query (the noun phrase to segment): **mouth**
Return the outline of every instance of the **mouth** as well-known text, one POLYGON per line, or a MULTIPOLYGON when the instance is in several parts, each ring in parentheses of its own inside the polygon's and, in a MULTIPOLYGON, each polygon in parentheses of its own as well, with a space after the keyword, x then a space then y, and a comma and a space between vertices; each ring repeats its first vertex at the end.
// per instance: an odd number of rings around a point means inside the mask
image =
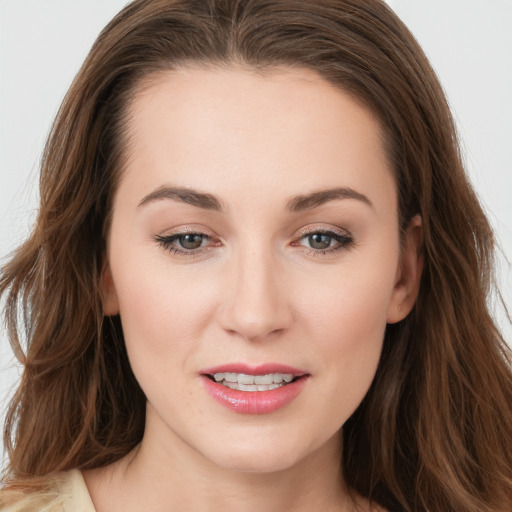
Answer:
POLYGON ((252 375, 244 373, 226 372, 219 372, 206 375, 209 379, 230 389, 247 392, 257 392, 270 391, 287 385, 302 377, 289 373, 272 373, 260 375, 252 375))
POLYGON ((292 402, 302 391, 311 375, 298 369, 282 365, 270 364, 252 367, 242 364, 233 364, 214 368, 201 372, 206 390, 217 402, 238 413, 247 414, 265 414, 273 412, 292 402))

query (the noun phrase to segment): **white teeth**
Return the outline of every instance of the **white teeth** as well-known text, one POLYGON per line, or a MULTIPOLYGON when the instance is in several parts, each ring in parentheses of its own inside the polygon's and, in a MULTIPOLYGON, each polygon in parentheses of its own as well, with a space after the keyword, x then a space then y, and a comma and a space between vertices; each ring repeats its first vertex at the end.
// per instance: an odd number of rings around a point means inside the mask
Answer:
POLYGON ((269 375, 264 375, 260 376, 260 375, 254 377, 254 380, 255 384, 264 384, 268 385, 273 383, 274 379, 272 374, 267 374, 269 375))
POLYGON ((255 382, 255 378, 253 375, 239 374, 238 377, 238 384, 241 385, 253 385, 255 382))
POLYGON ((217 373, 213 375, 215 381, 222 384, 227 387, 244 391, 265 391, 277 388, 291 382, 294 378, 294 374, 284 374, 280 373, 261 375, 251 375, 240 373, 232 373, 227 372, 223 373, 217 373))
POLYGON ((281 387, 285 385, 285 383, 277 384, 274 383, 269 385, 262 384, 258 385, 232 383, 224 381, 221 383, 226 387, 231 389, 249 392, 263 391, 267 391, 281 387))

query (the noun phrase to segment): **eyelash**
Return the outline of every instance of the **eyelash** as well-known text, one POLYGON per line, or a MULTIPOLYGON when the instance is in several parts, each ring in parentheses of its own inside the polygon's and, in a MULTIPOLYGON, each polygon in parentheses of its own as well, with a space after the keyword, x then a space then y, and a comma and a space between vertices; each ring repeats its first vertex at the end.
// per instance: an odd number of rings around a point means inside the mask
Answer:
MULTIPOLYGON (((298 240, 290 244, 295 247, 301 246, 308 255, 318 257, 325 256, 349 249, 354 245, 354 241, 351 235, 347 233, 342 233, 326 229, 311 229, 313 230, 301 232, 298 240), (337 246, 324 249, 317 249, 309 248, 302 244, 301 241, 315 235, 323 235, 328 237, 339 244, 337 246)), ((169 235, 155 235, 152 239, 165 250, 177 256, 194 257, 198 257, 208 251, 211 245, 188 250, 184 248, 179 248, 175 243, 186 236, 198 236, 202 237, 202 242, 212 241, 213 238, 208 234, 198 231, 187 231, 169 235)), ((221 242, 215 242, 213 246, 218 246, 221 242)))

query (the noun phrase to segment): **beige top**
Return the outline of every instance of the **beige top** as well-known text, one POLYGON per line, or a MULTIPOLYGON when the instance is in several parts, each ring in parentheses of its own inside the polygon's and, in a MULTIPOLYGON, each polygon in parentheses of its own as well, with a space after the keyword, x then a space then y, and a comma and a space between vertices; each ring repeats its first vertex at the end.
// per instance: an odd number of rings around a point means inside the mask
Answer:
POLYGON ((89 493, 82 475, 81 471, 76 469, 71 471, 70 471, 60 485, 62 493, 65 498, 63 506, 65 512, 96 512, 89 493))
POLYGON ((53 478, 48 490, 44 492, 27 495, 8 504, 4 503, 0 492, 0 512, 96 512, 81 472, 77 469, 69 471, 62 473, 53 478))

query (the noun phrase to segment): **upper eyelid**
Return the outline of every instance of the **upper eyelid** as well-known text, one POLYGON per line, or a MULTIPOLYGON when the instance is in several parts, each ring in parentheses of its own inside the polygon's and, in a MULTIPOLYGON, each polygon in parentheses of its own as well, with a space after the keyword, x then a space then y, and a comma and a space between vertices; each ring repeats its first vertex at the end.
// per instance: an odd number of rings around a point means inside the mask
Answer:
POLYGON ((164 238, 169 238, 175 236, 185 235, 190 234, 196 234, 204 236, 210 238, 220 238, 211 230, 205 227, 199 226, 189 225, 191 226, 179 226, 161 231, 155 235, 164 238))
POLYGON ((311 226, 302 228, 296 232, 296 236, 301 237, 316 233, 324 233, 326 234, 331 233, 343 236, 352 236, 350 232, 346 229, 340 227, 328 226, 311 226))
MULTIPOLYGON (((169 238, 189 234, 197 234, 211 239, 215 238, 222 239, 212 231, 205 228, 200 228, 193 226, 184 226, 170 229, 154 235, 160 238, 169 238)), ((316 233, 323 233, 327 234, 331 233, 343 236, 352 236, 350 232, 344 228, 329 226, 313 226, 301 228, 292 236, 295 238, 301 237, 316 233)))

